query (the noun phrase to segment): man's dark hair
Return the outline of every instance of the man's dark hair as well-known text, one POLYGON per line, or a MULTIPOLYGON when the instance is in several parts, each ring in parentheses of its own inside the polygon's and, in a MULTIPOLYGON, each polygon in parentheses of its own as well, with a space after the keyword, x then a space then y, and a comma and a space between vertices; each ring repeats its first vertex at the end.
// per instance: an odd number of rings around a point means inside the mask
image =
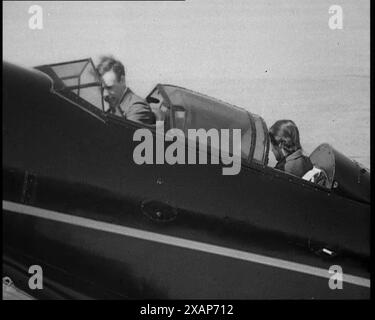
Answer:
POLYGON ((289 120, 279 120, 273 124, 269 130, 269 134, 271 142, 273 145, 281 147, 288 155, 300 149, 301 149, 300 139, 299 135, 299 131, 296 125, 293 121, 289 120))
POLYGON ((103 56, 100 61, 97 67, 98 72, 101 76, 105 73, 111 70, 116 74, 118 82, 122 78, 120 77, 125 76, 125 70, 124 66, 121 62, 110 56, 103 56))

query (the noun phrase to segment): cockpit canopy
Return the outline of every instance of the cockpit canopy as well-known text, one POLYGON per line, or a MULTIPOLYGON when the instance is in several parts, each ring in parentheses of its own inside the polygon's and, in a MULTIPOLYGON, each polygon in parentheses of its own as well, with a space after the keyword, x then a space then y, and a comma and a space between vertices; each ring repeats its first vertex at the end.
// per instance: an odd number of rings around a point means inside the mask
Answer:
MULTIPOLYGON (((262 118, 245 110, 232 105, 190 90, 178 86, 158 84, 146 98, 159 120, 165 120, 165 128, 179 128, 185 132, 189 129, 241 129, 241 153, 243 160, 264 165, 268 163, 269 140, 266 125, 262 118)), ((105 112, 105 104, 103 100, 102 87, 100 77, 91 59, 83 59, 75 61, 39 66, 35 68, 52 77, 54 90, 70 100, 95 112, 105 112)))
POLYGON ((310 159, 314 166, 325 171, 328 178, 328 189, 334 189, 336 193, 360 201, 370 203, 371 199, 370 171, 357 162, 350 159, 338 151, 328 144, 323 143, 314 150, 310 155, 310 159))
POLYGON ((232 105, 204 95, 187 89, 171 85, 159 84, 146 98, 154 111, 163 120, 170 124, 170 128, 176 128, 180 129, 187 135, 187 129, 203 129, 208 130, 212 128, 217 129, 232 129, 241 129, 241 150, 242 158, 248 161, 255 162, 264 165, 268 163, 269 138, 266 124, 262 118, 245 110, 232 105))
POLYGON ((104 104, 102 94, 102 86, 99 75, 91 59, 83 59, 81 60, 39 66, 35 68, 45 73, 51 77, 53 81, 53 89, 58 92, 77 103, 84 103, 85 101, 104 112, 104 104))

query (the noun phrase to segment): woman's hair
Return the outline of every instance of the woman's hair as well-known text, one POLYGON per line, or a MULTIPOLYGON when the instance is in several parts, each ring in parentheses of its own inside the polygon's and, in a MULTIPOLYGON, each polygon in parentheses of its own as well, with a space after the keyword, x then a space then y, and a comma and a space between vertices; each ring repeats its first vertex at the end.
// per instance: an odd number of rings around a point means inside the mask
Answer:
POLYGON ((293 153, 301 148, 298 128, 294 122, 290 120, 279 120, 273 124, 269 130, 269 134, 271 142, 274 146, 278 146, 285 151, 287 155, 293 153))

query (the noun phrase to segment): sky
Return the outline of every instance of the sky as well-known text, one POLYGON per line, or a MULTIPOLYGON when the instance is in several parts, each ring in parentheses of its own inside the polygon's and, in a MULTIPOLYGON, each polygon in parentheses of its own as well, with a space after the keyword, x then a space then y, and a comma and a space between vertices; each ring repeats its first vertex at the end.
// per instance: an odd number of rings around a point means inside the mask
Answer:
POLYGON ((370 0, 341 0, 337 1, 317 0, 242 0, 206 1, 190 0, 185 1, 135 1, 95 2, 73 1, 60 2, 38 1, 3 2, 3 60, 26 66, 33 66, 92 57, 95 63, 102 54, 110 54, 121 60, 126 66, 128 84, 139 95, 144 96, 158 83, 168 83, 183 86, 237 105, 260 115, 266 120, 268 126, 282 117, 296 120, 307 152, 311 152, 320 142, 328 142, 344 153, 370 167, 370 90, 370 0), (343 30, 330 30, 328 23, 330 16, 328 9, 333 4, 342 6, 343 12, 343 30), (36 4, 43 8, 43 30, 33 30, 29 28, 29 7, 36 4))

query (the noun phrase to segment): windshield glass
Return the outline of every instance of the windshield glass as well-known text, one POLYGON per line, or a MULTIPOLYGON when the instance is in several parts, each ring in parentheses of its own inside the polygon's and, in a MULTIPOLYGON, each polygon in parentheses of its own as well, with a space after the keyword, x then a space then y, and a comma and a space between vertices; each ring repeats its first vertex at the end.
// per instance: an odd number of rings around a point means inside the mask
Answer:
POLYGON ((47 65, 37 67, 35 68, 46 73, 54 80, 54 89, 59 92, 67 94, 69 99, 73 97, 71 93, 80 98, 88 102, 92 105, 102 110, 104 110, 100 77, 97 72, 91 59, 85 59, 76 61, 47 65))

